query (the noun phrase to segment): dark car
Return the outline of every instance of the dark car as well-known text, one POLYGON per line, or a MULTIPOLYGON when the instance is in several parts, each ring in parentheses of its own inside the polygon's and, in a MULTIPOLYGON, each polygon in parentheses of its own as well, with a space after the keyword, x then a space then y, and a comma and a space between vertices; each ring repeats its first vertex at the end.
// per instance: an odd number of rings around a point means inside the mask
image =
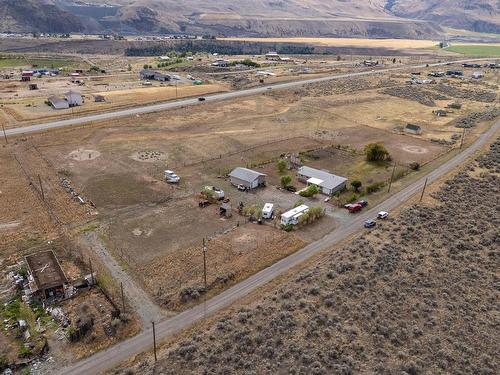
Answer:
POLYGON ((204 101, 207 99, 203 97, 199 97, 198 100, 199 101, 204 101))
POLYGON ((366 220, 364 223, 364 227, 367 228, 372 228, 376 226, 376 222, 373 220, 366 220))
POLYGON ((363 207, 366 207, 368 204, 369 203, 365 200, 361 200, 358 202, 356 203, 359 204, 363 207))

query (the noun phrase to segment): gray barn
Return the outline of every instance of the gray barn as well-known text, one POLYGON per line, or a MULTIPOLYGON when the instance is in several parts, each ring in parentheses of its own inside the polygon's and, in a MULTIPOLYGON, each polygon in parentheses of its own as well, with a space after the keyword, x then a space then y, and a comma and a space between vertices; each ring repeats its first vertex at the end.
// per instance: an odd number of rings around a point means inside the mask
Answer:
POLYGON ((246 168, 238 167, 233 170, 229 175, 231 183, 236 186, 241 185, 245 186, 248 189, 252 189, 256 188, 260 186, 265 186, 266 180, 266 174, 260 173, 246 168))

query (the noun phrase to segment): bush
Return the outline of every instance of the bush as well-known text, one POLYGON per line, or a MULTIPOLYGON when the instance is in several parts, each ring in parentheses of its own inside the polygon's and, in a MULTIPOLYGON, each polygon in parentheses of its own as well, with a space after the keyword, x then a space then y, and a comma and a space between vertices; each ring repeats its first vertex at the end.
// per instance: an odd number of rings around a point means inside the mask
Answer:
POLYGON ((286 175, 281 177, 281 185, 285 188, 289 186, 292 180, 292 178, 290 176, 286 175))
POLYGON ((4 355, 0 355, 0 371, 2 371, 6 369, 8 365, 8 361, 6 356, 4 355))
POLYGON ((294 207, 295 208, 304 204, 304 201, 303 200, 299 200, 295 202, 294 207))
POLYGON ((304 190, 299 193, 300 196, 305 197, 313 197, 320 192, 319 188, 317 185, 311 184, 304 190))
POLYGON ((383 144, 379 143, 371 143, 367 145, 366 145, 364 151, 365 149, 366 160, 370 162, 383 161, 387 160, 390 157, 389 153, 383 144))
POLYGON ((32 353, 31 349, 23 346, 19 350, 18 356, 21 358, 31 357, 32 353))
POLYGON ((356 193, 357 192, 358 192, 362 185, 362 182, 358 180, 353 180, 351 183, 351 185, 356 193))
POLYGON ((384 182, 377 182, 372 184, 371 184, 367 186, 366 191, 368 194, 373 193, 381 189, 385 184, 384 182))
POLYGON ((347 203, 354 203, 352 202, 356 201, 357 197, 355 193, 353 193, 349 198, 347 201, 347 203))
POLYGON ((420 164, 417 162, 413 162, 409 164, 409 168, 412 170, 416 171, 420 169, 420 164))
POLYGON ((277 166, 279 173, 284 173, 285 170, 287 166, 286 161, 282 159, 279 159, 277 162, 277 166))
POLYGON ((284 225, 283 224, 282 229, 287 232, 291 232, 293 230, 294 226, 290 224, 286 224, 288 225, 284 225))

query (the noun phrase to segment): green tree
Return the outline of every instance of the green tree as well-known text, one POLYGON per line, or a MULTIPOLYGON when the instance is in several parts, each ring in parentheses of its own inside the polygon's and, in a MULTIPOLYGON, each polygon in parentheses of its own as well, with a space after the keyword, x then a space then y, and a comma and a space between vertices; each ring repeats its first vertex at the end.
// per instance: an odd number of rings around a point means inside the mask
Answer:
POLYGON ((365 149, 366 160, 370 162, 383 161, 389 158, 389 153, 383 144, 379 143, 371 143, 366 145, 364 151, 365 149))
POLYGON ((292 179, 289 175, 285 175, 281 177, 281 185, 285 188, 289 186, 292 180, 292 179))
POLYGON ((143 67, 143 69, 148 69, 149 67, 149 65, 148 64, 144 64, 143 67))
POLYGON ((353 180, 351 183, 351 185, 356 193, 357 192, 358 192, 362 185, 362 182, 358 180, 353 180))
POLYGON ((286 161, 282 159, 279 159, 277 162, 277 166, 279 173, 283 174, 287 166, 286 161))
POLYGON ((318 186, 313 184, 311 184, 303 191, 298 194, 304 197, 313 197, 320 192, 320 190, 318 186))
POLYGON ((128 64, 128 68, 127 69, 129 72, 132 71, 132 67, 131 64, 128 64))

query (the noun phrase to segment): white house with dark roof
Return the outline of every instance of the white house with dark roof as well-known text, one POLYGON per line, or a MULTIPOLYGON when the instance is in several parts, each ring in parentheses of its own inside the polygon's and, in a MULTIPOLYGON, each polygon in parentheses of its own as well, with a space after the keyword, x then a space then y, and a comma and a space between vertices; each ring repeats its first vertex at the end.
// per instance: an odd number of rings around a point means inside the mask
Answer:
POLYGON ((230 180, 232 184, 236 186, 241 185, 245 186, 248 189, 252 189, 256 188, 260 186, 264 186, 266 182, 266 176, 268 175, 256 171, 241 167, 237 167, 229 174, 230 180))
POLYGON ((298 179, 308 185, 316 185, 320 188, 322 193, 329 196, 334 194, 346 188, 347 178, 341 177, 324 170, 320 170, 305 166, 303 166, 298 169, 298 179))

